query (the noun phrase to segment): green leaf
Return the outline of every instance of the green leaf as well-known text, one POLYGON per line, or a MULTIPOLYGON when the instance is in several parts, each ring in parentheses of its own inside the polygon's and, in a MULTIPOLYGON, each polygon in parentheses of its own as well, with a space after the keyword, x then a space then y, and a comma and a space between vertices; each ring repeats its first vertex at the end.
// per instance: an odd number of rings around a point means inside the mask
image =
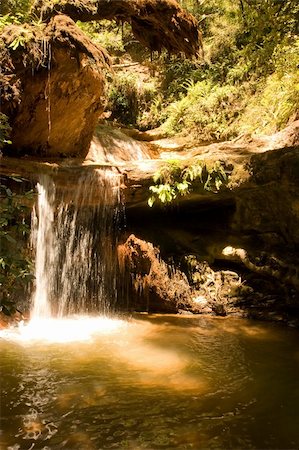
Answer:
POLYGON ((189 184, 191 184, 186 181, 184 181, 180 183, 176 183, 176 188, 179 192, 181 195, 185 195, 187 194, 189 189, 189 184))
POLYGON ((151 196, 148 200, 148 203, 149 207, 152 207, 155 202, 156 198, 155 200, 155 197, 151 196))
POLYGON ((8 225, 8 221, 6 217, 0 217, 0 227, 6 227, 8 225))
POLYGON ((209 173, 206 181, 204 185, 204 189, 209 190, 211 189, 210 184, 211 179, 211 175, 209 173))
POLYGON ((215 186, 217 191, 218 191, 223 183, 222 182, 219 178, 216 178, 215 181, 215 186))
POLYGON ((165 203, 166 199, 166 193, 164 192, 162 192, 159 197, 161 202, 164 203, 165 203))
POLYGON ((160 180, 161 176, 161 174, 159 170, 158 172, 154 174, 153 179, 154 182, 156 183, 160 180))

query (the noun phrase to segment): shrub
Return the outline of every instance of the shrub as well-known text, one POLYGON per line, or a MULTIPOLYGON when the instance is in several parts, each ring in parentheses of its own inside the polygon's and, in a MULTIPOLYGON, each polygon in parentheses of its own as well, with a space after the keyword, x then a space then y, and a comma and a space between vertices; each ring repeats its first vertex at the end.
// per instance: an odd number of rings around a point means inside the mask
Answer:
POLYGON ((153 79, 146 82, 140 82, 137 75, 130 73, 120 72, 115 74, 109 86, 109 93, 107 109, 111 112, 111 119, 114 119, 126 125, 130 125, 137 126, 142 129, 146 129, 154 127, 158 124, 161 119, 160 112, 162 105, 160 102, 161 98, 157 94, 157 89, 153 79))
POLYGON ((299 74, 298 70, 299 62, 299 38, 293 40, 292 44, 282 43, 276 46, 272 59, 272 63, 275 69, 274 73, 268 76, 262 84, 261 82, 258 92, 253 96, 240 120, 240 130, 244 132, 254 132, 271 133, 282 129, 290 120, 298 118, 299 104, 299 74))
POLYGON ((138 90, 137 79, 133 74, 117 73, 114 77, 109 87, 109 94, 107 107, 111 112, 111 118, 116 119, 122 123, 128 125, 132 124, 135 125, 137 121, 138 113, 138 90))
POLYGON ((109 21, 104 20, 100 22, 95 21, 87 22, 82 22, 78 21, 77 24, 95 43, 99 44, 107 50, 110 54, 117 55, 123 54, 125 51, 123 39, 123 35, 121 27, 109 21))
POLYGON ((203 162, 198 160, 187 166, 180 161, 176 160, 169 160, 153 176, 153 180, 155 184, 149 187, 151 194, 148 200, 148 205, 151 207, 157 202, 164 204, 170 203, 178 197, 188 195, 192 190, 196 182, 198 188, 200 189, 217 193, 223 184, 226 184, 228 180, 228 176, 222 163, 217 161, 209 165, 203 162))
POLYGON ((33 268, 28 252, 27 247, 28 236, 30 231, 30 208, 27 206, 32 197, 32 191, 29 191, 24 194, 18 194, 11 189, 17 183, 22 183, 24 180, 14 177, 2 177, 0 181, 0 237, 1 241, 0 250, 0 284, 1 288, 0 303, 0 310, 7 314, 15 312, 14 300, 14 296, 21 291, 23 293, 26 286, 33 276, 32 274, 33 268))
POLYGON ((223 86, 215 85, 209 81, 203 82, 195 83, 191 82, 188 89, 185 97, 169 106, 168 111, 168 117, 164 125, 164 130, 170 134, 184 131, 188 133, 192 132, 193 136, 203 141, 213 141, 227 138, 231 136, 235 135, 236 131, 233 126, 233 122, 240 113, 243 108, 243 103, 242 94, 239 87, 228 85, 223 86))
POLYGON ((10 144, 11 142, 9 139, 11 131, 11 128, 8 121, 8 117, 4 114, 0 112, 0 151, 6 144, 10 144))

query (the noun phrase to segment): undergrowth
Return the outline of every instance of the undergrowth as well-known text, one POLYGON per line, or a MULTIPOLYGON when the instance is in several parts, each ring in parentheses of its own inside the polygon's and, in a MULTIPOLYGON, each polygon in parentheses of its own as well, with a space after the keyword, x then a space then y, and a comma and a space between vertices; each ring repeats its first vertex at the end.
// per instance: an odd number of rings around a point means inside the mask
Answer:
POLYGON ((31 208, 28 206, 32 201, 33 191, 29 190, 24 193, 20 193, 20 188, 16 185, 21 185, 25 180, 21 178, 11 176, 9 177, 1 177, 0 182, 0 238, 1 242, 0 249, 0 310, 6 314, 9 315, 15 312, 15 295, 18 292, 23 294, 26 287, 33 277, 33 268, 27 245, 30 231, 30 212, 31 208))
MULTIPOLYGON (((162 125, 163 131, 169 136, 180 133, 201 141, 212 141, 225 140, 244 133, 272 133, 283 128, 292 120, 298 118, 298 78, 299 56, 298 42, 299 20, 299 4, 292 0, 281 2, 274 0, 243 0, 237 3, 232 0, 216 1, 181 0, 180 3, 198 18, 203 32, 204 58, 200 60, 187 60, 179 56, 170 56, 165 53, 155 57, 152 64, 155 75, 150 94, 145 96, 141 86, 143 81, 135 77, 135 103, 140 110, 125 122, 144 130, 162 125)), ((130 111, 132 103, 127 99, 132 95, 129 88, 125 101, 123 90, 117 82, 113 89, 114 100, 107 106, 120 102, 124 108, 113 108, 112 118, 122 121, 126 111, 130 111), (117 89, 120 94, 118 100, 117 89)), ((132 84, 128 75, 124 73, 122 83, 132 84)))
POLYGON ((114 55, 121 55, 125 52, 124 43, 124 39, 128 32, 128 27, 115 24, 115 23, 105 20, 99 22, 95 21, 87 22, 82 22, 78 21, 77 24, 95 43, 99 44, 103 47, 110 53, 114 55))
MULTIPOLYGON (((166 134, 171 135, 182 133, 201 141, 214 141, 228 139, 243 133, 272 133, 281 129, 298 117, 299 17, 299 3, 294 0, 241 0, 237 2, 233 0, 179 0, 182 6, 196 16, 203 34, 204 57, 197 60, 187 60, 180 56, 170 56, 165 52, 150 58, 150 53, 141 49, 127 24, 106 21, 85 23, 76 22, 90 38, 107 49, 113 57, 113 64, 122 66, 124 62, 141 63, 139 68, 129 70, 118 68, 109 81, 109 98, 107 107, 112 119, 145 130, 162 125, 166 134), (146 77, 142 71, 140 67, 149 69, 146 77)), ((19 24, 39 19, 30 16, 31 0, 2 0, 1 5, 0 30, 9 23, 19 24)), ((25 45, 30 36, 26 30, 11 43, 15 48, 25 45)))
POLYGON ((118 72, 112 76, 109 84, 108 95, 108 103, 107 108, 111 113, 110 119, 115 119, 123 124, 136 126, 141 129, 147 129, 158 125, 160 119, 161 97, 157 96, 157 88, 154 80, 150 79, 146 82, 141 83, 136 75, 132 73, 118 72))

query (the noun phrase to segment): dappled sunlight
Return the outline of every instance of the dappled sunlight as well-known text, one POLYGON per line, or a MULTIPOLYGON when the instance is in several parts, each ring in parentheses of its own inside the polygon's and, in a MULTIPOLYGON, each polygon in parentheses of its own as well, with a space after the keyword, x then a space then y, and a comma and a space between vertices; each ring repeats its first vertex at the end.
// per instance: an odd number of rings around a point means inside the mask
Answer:
POLYGON ((275 332, 271 329, 264 328, 257 326, 252 326, 248 325, 248 326, 245 325, 240 327, 240 331, 246 335, 246 336, 251 337, 257 339, 263 340, 267 339, 272 341, 273 340, 280 340, 284 337, 276 335, 275 332))
POLYGON ((206 382, 186 374, 185 372, 190 364, 190 360, 182 352, 171 349, 163 349, 160 347, 143 341, 135 342, 134 339, 127 349, 125 353, 121 352, 116 355, 118 360, 127 365, 129 369, 137 371, 136 376, 136 383, 146 386, 159 386, 165 388, 177 390, 192 389, 207 390, 206 382))
POLYGON ((241 248, 235 248, 231 246, 225 246, 227 247, 223 248, 222 253, 224 256, 231 257, 237 257, 241 259, 241 260, 245 259, 247 255, 245 250, 241 248))
POLYGON ((279 334, 276 331, 274 327, 267 324, 262 324, 241 319, 223 318, 215 318, 216 322, 222 325, 216 327, 215 332, 219 332, 219 328, 221 328, 223 332, 233 334, 237 336, 241 336, 248 337, 256 339, 265 340, 271 340, 275 341, 280 340, 284 337, 279 334))
POLYGON ((194 392, 201 395, 207 392, 209 388, 209 386, 206 380, 200 380, 196 377, 179 372, 170 374, 169 372, 162 374, 166 378, 161 378, 161 374, 155 374, 153 369, 151 373, 147 372, 142 373, 138 374, 137 380, 140 385, 144 387, 157 387, 185 393, 189 392, 194 392))
MULTIPOLYGON (((95 317, 75 316, 70 318, 58 319, 44 319, 32 320, 27 324, 22 323, 16 328, 12 328, 0 331, 0 337, 25 345, 37 345, 41 355, 46 352, 49 345, 65 344, 67 351, 73 352, 73 358, 63 370, 67 372, 92 363, 96 364, 100 357, 103 362, 113 357, 115 366, 123 365, 124 369, 134 373, 135 383, 146 386, 159 386, 172 390, 189 389, 206 390, 206 382, 185 373, 191 363, 190 358, 179 349, 160 347, 161 335, 166 332, 164 324, 155 324, 145 321, 113 319, 102 317, 95 317), (88 342, 88 347, 84 346, 88 342)), ((102 386, 95 385, 91 395, 85 397, 83 403, 90 405, 94 403, 95 399, 104 395, 106 391, 102 386)), ((68 390, 58 395, 58 401, 61 406, 66 406, 74 400, 74 393, 68 390)))

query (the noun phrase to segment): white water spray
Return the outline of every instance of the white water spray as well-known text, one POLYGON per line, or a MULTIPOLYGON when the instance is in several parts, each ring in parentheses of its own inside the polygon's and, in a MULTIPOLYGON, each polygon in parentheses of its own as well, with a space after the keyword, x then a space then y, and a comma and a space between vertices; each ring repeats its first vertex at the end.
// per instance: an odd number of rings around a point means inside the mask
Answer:
POLYGON ((54 182, 47 176, 41 176, 37 189, 39 193, 37 207, 33 210, 32 229, 32 243, 36 253, 35 268, 36 289, 33 298, 31 316, 32 320, 56 317, 60 318, 76 314, 86 314, 92 312, 106 314, 110 312, 116 301, 117 258, 116 254, 117 224, 120 207, 120 176, 109 170, 90 170, 85 174, 81 175, 75 187, 76 193, 69 200, 70 192, 74 191, 74 185, 71 183, 63 188, 67 194, 60 196, 57 192, 54 182))
POLYGON ((51 297, 51 286, 49 282, 48 275, 49 268, 53 267, 55 256, 53 251, 55 243, 54 240, 54 209, 53 207, 55 195, 55 185, 49 177, 41 176, 41 182, 37 184, 38 199, 37 208, 34 207, 32 215, 32 225, 31 244, 36 249, 35 268, 35 272, 36 288, 33 300, 32 317, 49 317, 51 313, 49 298, 51 297))

